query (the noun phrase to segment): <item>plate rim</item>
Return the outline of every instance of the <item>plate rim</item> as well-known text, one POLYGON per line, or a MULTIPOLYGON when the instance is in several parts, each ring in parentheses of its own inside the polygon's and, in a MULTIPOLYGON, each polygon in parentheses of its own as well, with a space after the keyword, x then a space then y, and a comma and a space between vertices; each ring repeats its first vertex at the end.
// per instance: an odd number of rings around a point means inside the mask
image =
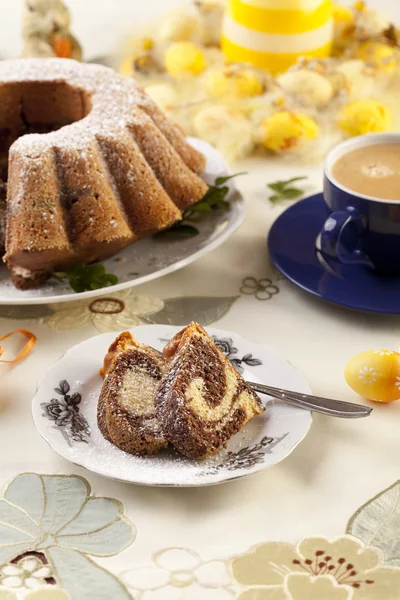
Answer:
MULTIPOLYGON (((230 201, 230 210, 226 212, 227 216, 227 223, 223 230, 217 233, 212 241, 207 241, 206 245, 192 254, 149 274, 104 288, 78 293, 73 292, 63 295, 41 296, 31 296, 24 298, 16 298, 0 296, 0 306, 26 306, 63 303, 94 299, 106 295, 111 294, 142 285, 175 272, 195 262, 220 246, 232 236, 241 226, 245 220, 247 209, 247 204, 233 179, 230 201)), ((201 142, 209 147, 209 151, 216 155, 224 162, 227 174, 231 173, 222 155, 206 141, 195 138, 188 138, 192 143, 201 142)))
MULTIPOLYGON (((69 353, 78 347, 92 340, 118 335, 118 332, 107 332, 99 335, 92 336, 75 344, 69 348, 55 361, 48 365, 38 380, 31 404, 31 415, 35 428, 41 437, 56 454, 68 462, 104 478, 119 482, 147 487, 182 488, 193 488, 220 485, 251 476, 275 466, 287 458, 308 435, 313 423, 313 415, 311 411, 303 409, 298 409, 308 416, 308 423, 304 422, 304 430, 299 438, 287 452, 284 456, 267 465, 263 462, 254 466, 250 472, 245 472, 239 475, 230 474, 227 470, 222 479, 199 482, 181 483, 161 483, 146 481, 137 481, 109 475, 102 472, 98 469, 91 468, 80 462, 73 461, 67 454, 60 451, 59 446, 55 447, 39 425, 35 411, 40 388, 52 370, 67 357, 69 353)), ((272 353, 280 360, 285 363, 303 379, 305 393, 312 393, 311 387, 305 375, 296 367, 280 352, 270 345, 254 341, 238 333, 213 327, 207 327, 207 331, 211 330, 221 337, 229 337, 233 334, 237 339, 241 339, 254 346, 259 347, 272 353)), ((153 324, 151 325, 142 325, 130 328, 128 330, 134 333, 143 328, 149 329, 168 328, 174 330, 180 330, 181 326, 153 324)))

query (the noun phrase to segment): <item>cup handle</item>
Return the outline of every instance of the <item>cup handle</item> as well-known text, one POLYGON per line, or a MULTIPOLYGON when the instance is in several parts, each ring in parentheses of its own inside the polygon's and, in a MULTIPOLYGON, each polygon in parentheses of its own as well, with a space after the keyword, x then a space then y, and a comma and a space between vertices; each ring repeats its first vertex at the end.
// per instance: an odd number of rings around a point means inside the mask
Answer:
POLYGON ((339 210, 332 213, 325 222, 316 241, 316 250, 320 253, 328 270, 332 269, 338 274, 338 263, 346 265, 357 264, 362 264, 373 268, 372 262, 360 247, 360 243, 362 235, 365 229, 365 220, 362 214, 353 207, 349 206, 344 210, 339 210))

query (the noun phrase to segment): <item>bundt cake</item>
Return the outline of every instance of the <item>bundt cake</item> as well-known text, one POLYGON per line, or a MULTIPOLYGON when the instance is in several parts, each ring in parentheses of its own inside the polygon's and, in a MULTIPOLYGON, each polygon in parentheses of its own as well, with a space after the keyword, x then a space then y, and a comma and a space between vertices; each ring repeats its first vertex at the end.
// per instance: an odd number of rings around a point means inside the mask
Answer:
POLYGON ((182 217, 181 210, 202 198, 208 188, 199 176, 205 165, 205 158, 187 143, 180 129, 171 123, 133 80, 121 76, 106 67, 84 64, 65 59, 22 59, 0 62, 0 188, 4 190, 7 183, 7 223, 5 259, 17 287, 32 287, 55 270, 63 270, 76 263, 86 263, 107 258, 143 237, 172 225, 182 217))
POLYGON ((244 424, 264 410, 260 400, 203 328, 196 323, 191 323, 171 340, 164 349, 164 354, 170 361, 165 375, 161 381, 156 394, 156 413, 166 437, 182 455, 194 459, 201 459, 217 453, 226 446, 228 440, 242 428, 244 424))
POLYGON ((167 361, 162 355, 151 348, 137 342, 129 332, 123 332, 111 346, 105 359, 102 371, 105 377, 98 404, 98 425, 101 432, 106 439, 121 449, 131 454, 138 455, 154 454, 168 444, 155 413, 154 401, 156 390, 164 372, 167 361))

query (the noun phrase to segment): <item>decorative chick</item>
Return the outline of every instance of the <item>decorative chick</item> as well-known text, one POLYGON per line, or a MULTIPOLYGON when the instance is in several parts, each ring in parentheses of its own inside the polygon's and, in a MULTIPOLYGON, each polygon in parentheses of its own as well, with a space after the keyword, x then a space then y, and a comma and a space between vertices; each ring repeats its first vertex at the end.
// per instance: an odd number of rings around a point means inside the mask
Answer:
POLYGON ((80 44, 70 31, 71 20, 69 11, 62 0, 25 0, 22 15, 23 39, 24 45, 22 55, 24 57, 33 57, 44 58, 51 57, 70 58, 78 60, 82 60, 82 50, 80 44))

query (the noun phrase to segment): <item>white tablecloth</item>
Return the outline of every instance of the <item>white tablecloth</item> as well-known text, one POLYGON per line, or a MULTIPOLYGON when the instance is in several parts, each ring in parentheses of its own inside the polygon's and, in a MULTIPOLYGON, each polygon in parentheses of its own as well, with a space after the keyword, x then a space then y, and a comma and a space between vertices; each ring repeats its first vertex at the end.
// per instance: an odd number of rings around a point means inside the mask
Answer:
MULTIPOLYGON (((46 316, 41 320, 0 318, 1 334, 20 327, 29 328, 38 338, 37 348, 24 362, 12 368, 0 367, 2 372, 0 425, 1 467, 0 478, 3 483, 21 472, 77 474, 88 479, 96 495, 116 498, 124 504, 126 513, 139 530, 136 542, 122 554, 103 562, 108 568, 117 572, 146 563, 154 552, 167 547, 185 547, 197 552, 205 559, 228 557, 258 543, 274 540, 296 542, 301 538, 318 535, 333 538, 344 533, 348 519, 363 503, 398 479, 398 421, 400 405, 376 406, 372 417, 361 421, 345 421, 316 416, 308 437, 284 462, 263 473, 223 486, 198 489, 160 489, 142 488, 111 481, 86 472, 58 457, 37 434, 31 418, 30 405, 38 378, 45 368, 59 357, 72 345, 98 333, 92 322, 81 328, 59 331, 52 329, 46 316)), ((348 359, 359 352, 371 348, 398 348, 399 317, 361 314, 326 304, 304 293, 285 280, 277 280, 277 273, 269 266, 266 248, 266 237, 270 225, 284 207, 271 208, 267 197, 266 182, 285 176, 310 173, 310 189, 318 188, 320 168, 273 164, 252 160, 238 166, 250 175, 237 181, 248 203, 248 215, 244 226, 223 247, 183 270, 136 289, 140 295, 162 299, 175 296, 238 296, 244 277, 270 278, 279 289, 279 293, 264 301, 242 294, 225 316, 216 323, 218 327, 273 346, 306 375, 315 393, 352 401, 357 399, 344 381, 343 370, 348 359)), ((6 314, 8 309, 1 307, 1 315, 6 314)))
MULTIPOLYGON (((371 418, 353 421, 337 420, 316 415, 309 435, 285 461, 265 472, 222 486, 197 489, 161 489, 140 487, 111 481, 89 473, 58 457, 36 432, 31 416, 30 405, 38 379, 45 368, 60 357, 71 346, 99 332, 90 320, 82 327, 59 331, 53 328, 48 316, 37 318, 20 318, 30 313, 0 306, 0 335, 21 327, 31 330, 38 338, 37 348, 25 361, 14 367, 0 366, 0 486, 22 473, 78 475, 89 480, 93 495, 110 497, 123 503, 125 514, 137 528, 137 539, 126 550, 108 558, 93 558, 116 576, 129 571, 123 578, 134 596, 145 598, 225 598, 224 594, 244 593, 241 586, 263 584, 262 595, 249 595, 242 598, 271 598, 295 600, 333 598, 398 599, 397 571, 385 571, 388 585, 385 593, 375 584, 362 584, 370 595, 358 596, 358 588, 327 577, 321 579, 327 590, 324 596, 316 587, 303 595, 287 582, 285 590, 271 580, 261 581, 269 565, 268 542, 296 544, 301 539, 319 536, 332 540, 345 534, 348 520, 364 503, 399 480, 398 464, 400 404, 377 405, 371 418), (193 574, 201 560, 226 559, 247 552, 254 544, 266 544, 266 558, 253 554, 253 566, 260 580, 243 564, 249 578, 239 576, 241 561, 227 583, 221 574, 216 579, 177 585, 174 578, 151 595, 148 583, 143 583, 140 594, 134 569, 145 575, 144 568, 158 562, 163 573, 186 568, 193 574), (185 548, 185 552, 158 556, 160 550, 174 547, 185 548), (276 586, 276 596, 270 595, 270 584, 276 586)), ((242 228, 221 248, 183 270, 136 289, 141 296, 163 299, 179 296, 239 297, 227 314, 216 323, 217 327, 272 346, 304 373, 316 394, 352 401, 358 400, 344 381, 343 372, 346 362, 354 355, 366 349, 399 347, 399 318, 358 313, 327 304, 301 291, 279 277, 268 261, 266 239, 270 226, 286 205, 272 207, 268 201, 267 182, 308 174, 307 192, 321 189, 321 167, 252 159, 235 166, 235 170, 249 173, 237 182, 248 204, 248 215, 242 228), (245 277, 270 278, 280 291, 264 301, 240 292, 245 277)), ((107 21, 115 20, 115 30, 129 19, 117 13, 117 5, 124 5, 132 17, 139 8, 146 14, 160 6, 156 1, 112 3, 70 0, 76 12, 76 27, 81 37, 90 40, 91 53, 101 52, 109 34, 107 21)), ((69 591, 72 598, 109 598, 106 585, 92 596, 69 591)), ((9 2, 1 0, 0 13, 12 20, 15 16, 9 2)), ((2 20, 0 52, 9 52, 11 46, 2 34, 5 24, 2 20)), ((2 542, 1 522, 6 520, 0 503, 0 551, 2 542)), ((385 552, 386 566, 398 563, 385 552)), ((34 480, 27 483, 26 494, 32 494, 34 480)), ((361 547, 353 539, 350 554, 361 547)), ((387 505, 396 513, 396 498, 387 505)), ((393 527, 394 546, 400 530, 393 527)), ((330 552, 346 552, 340 545, 330 552)), ((112 600, 126 597, 115 592, 112 600)), ((308 573, 312 585, 319 585, 308 573)), ((380 545, 375 538, 370 545, 380 545)))

